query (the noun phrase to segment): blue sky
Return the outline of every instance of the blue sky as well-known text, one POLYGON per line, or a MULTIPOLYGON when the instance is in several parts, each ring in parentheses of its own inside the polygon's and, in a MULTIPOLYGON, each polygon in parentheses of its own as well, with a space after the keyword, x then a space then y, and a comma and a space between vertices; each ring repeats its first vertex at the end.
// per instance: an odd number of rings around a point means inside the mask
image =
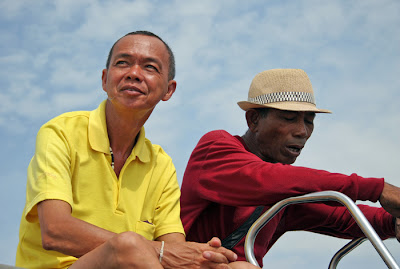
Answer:
MULTIPOLYGON (((34 151, 35 136, 40 126, 53 117, 66 111, 94 109, 106 96, 101 87, 101 74, 109 49, 116 39, 129 32, 137 30, 149 30, 159 35, 169 44, 176 55, 178 89, 170 101, 160 103, 146 124, 146 133, 153 143, 162 145, 174 160, 180 183, 189 155, 200 137, 209 130, 222 129, 241 135, 247 130, 243 112, 235 103, 247 98, 248 87, 254 75, 264 70, 276 68, 301 68, 307 72, 313 85, 318 106, 334 111, 333 115, 317 115, 314 134, 295 165, 311 167, 349 174, 354 172, 364 176, 384 177, 390 183, 400 185, 398 167, 400 144, 400 78, 400 2, 396 0, 333 0, 329 1, 307 0, 268 0, 243 1, 235 0, 171 1, 79 0, 39 1, 0 1, 0 32, 2 39, 0 46, 0 144, 2 148, 0 202, 2 208, 0 236, 0 263, 13 264, 18 238, 18 229, 25 198, 26 169, 34 151)), ((301 232, 285 234, 265 257, 265 263, 270 268, 326 268, 332 255, 347 241, 301 232)), ((343 268, 385 268, 384 264, 369 243, 365 243, 342 261, 343 268)), ((385 242, 395 258, 400 262, 400 247, 394 239, 385 242)))

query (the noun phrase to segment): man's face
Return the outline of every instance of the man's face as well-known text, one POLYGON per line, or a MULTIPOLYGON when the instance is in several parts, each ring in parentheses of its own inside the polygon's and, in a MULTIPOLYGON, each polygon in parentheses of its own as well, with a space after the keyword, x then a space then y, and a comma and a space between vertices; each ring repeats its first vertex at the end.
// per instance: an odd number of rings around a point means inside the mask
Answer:
POLYGON ((273 109, 269 109, 266 117, 259 117, 258 123, 256 127, 256 143, 259 150, 258 155, 265 161, 275 163, 292 164, 300 154, 306 142, 311 135, 314 127, 313 123, 315 116, 315 112, 296 112, 273 109))
POLYGON ((109 98, 116 109, 127 109, 145 112, 143 113, 151 112, 160 100, 166 101, 171 97, 176 87, 176 82, 168 79, 169 55, 165 46, 160 40, 154 37, 142 35, 128 35, 119 40, 114 47, 111 58, 109 68, 103 70, 102 81, 103 90, 106 91, 109 98))

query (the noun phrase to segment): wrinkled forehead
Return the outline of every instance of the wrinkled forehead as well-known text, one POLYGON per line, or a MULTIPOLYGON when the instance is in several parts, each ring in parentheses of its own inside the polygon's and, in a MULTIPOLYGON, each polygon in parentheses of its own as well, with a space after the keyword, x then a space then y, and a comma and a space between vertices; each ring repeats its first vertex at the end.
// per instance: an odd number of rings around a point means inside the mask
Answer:
POLYGON ((115 45, 111 57, 112 59, 116 55, 120 54, 139 53, 146 57, 157 57, 164 61, 168 62, 168 53, 167 49, 162 41, 155 37, 137 34, 135 35, 128 35, 123 37, 115 43, 115 45))

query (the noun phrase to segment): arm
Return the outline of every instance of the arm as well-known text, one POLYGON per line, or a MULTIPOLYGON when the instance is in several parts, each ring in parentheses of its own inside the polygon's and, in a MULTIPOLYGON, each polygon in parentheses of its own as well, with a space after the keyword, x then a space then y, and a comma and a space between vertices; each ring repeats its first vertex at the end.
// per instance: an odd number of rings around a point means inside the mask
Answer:
MULTIPOLYGON (((46 200, 38 204, 39 221, 41 226, 43 247, 47 250, 52 250, 60 252, 64 254, 79 257, 94 250, 105 242, 116 236, 116 234, 75 218, 70 215, 71 210, 70 206, 66 202, 58 200, 46 200)), ((177 233, 171 233, 159 237, 156 241, 165 241, 164 256, 162 265, 166 268, 185 268, 190 265, 194 269, 196 264, 204 266, 207 268, 225 268, 220 265, 235 261, 236 257, 234 253, 221 247, 212 247, 207 244, 192 243, 186 242, 183 234, 177 233)), ((154 249, 148 253, 154 253, 159 255, 160 246, 160 242, 149 241, 143 238, 140 240, 146 240, 154 249)), ((86 259, 91 257, 93 255, 89 255, 86 259)), ((79 263, 86 262, 85 259, 79 263)))
POLYGON ((218 267, 222 264, 226 264, 236 261, 237 257, 238 256, 231 251, 221 247, 221 241, 215 237, 206 244, 191 242, 186 242, 183 234, 177 233, 171 233, 159 237, 156 241, 165 241, 164 254, 162 261, 163 268, 184 268, 197 265, 202 267, 206 265, 206 268, 225 268, 223 267, 218 267))
POLYGON ((76 167, 76 152, 73 141, 70 134, 66 131, 62 118, 53 120, 46 124, 39 130, 36 141, 36 147, 35 154, 28 169, 28 183, 26 219, 30 222, 39 222, 43 248, 47 250, 54 250, 64 254, 79 257, 92 250, 113 236, 114 234, 72 216, 73 194, 72 178, 76 167))
POLYGON ((71 216, 71 208, 69 204, 60 200, 46 200, 38 203, 38 213, 41 230, 43 248, 47 250, 52 250, 60 252, 64 254, 79 257, 94 249, 115 235, 116 234, 78 219, 71 216))
POLYGON ((385 182, 383 190, 380 196, 379 200, 383 208, 392 215, 397 218, 399 218, 400 216, 400 188, 395 186, 385 182))
MULTIPOLYGON (((186 243, 180 217, 180 189, 176 177, 176 171, 171 159, 170 160, 169 155, 166 159, 158 161, 158 171, 157 178, 161 179, 156 183, 158 187, 162 186, 162 192, 156 195, 154 192, 148 192, 152 195, 147 199, 155 199, 157 202, 154 218, 154 223, 156 227, 155 234, 157 241, 165 241, 165 259, 168 266, 173 267, 178 267, 181 262, 188 262, 188 259, 195 259, 200 263, 208 264, 208 261, 216 263, 225 263, 236 260, 235 254, 221 247, 221 243, 219 239, 215 238, 210 240, 209 244, 186 243), (175 258, 179 257, 180 261, 175 258)), ((166 156, 161 148, 159 158, 166 156)))
POLYGON ((223 131, 214 131, 206 135, 200 140, 192 154, 185 172, 182 188, 186 188, 183 199, 189 201, 200 194, 202 199, 231 206, 253 206, 262 204, 266 205, 273 204, 283 199, 312 192, 328 190, 334 190, 345 194, 354 200, 364 200, 377 201, 383 188, 383 179, 371 178, 363 178, 354 174, 350 176, 325 171, 275 163, 264 162, 255 155, 247 151, 240 141, 236 138, 223 131))
POLYGON ((395 217, 396 217, 395 226, 395 231, 397 240, 400 242, 400 192, 400 188, 392 185, 388 183, 385 183, 384 186, 382 193, 379 200, 381 204, 384 209, 395 217))
MULTIPOLYGON (((304 230, 347 239, 362 237, 366 237, 351 214, 346 207, 338 205, 338 206, 324 204, 322 203, 309 203, 309 204, 290 205, 285 213, 285 225, 287 230, 304 230)), ((381 208, 373 207, 365 205, 358 205, 360 209, 380 237, 384 239, 395 236, 395 229, 393 221, 393 217, 381 208)))

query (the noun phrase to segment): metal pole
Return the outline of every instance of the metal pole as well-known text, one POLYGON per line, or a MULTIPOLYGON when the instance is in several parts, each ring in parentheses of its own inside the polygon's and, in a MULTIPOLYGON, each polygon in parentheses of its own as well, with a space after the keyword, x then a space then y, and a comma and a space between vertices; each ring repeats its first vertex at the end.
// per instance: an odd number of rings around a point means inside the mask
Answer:
POLYGON ((333 256, 329 265, 329 269, 336 269, 337 267, 337 265, 343 257, 367 240, 367 238, 356 238, 358 239, 354 239, 348 243, 343 247, 333 256))
POLYGON ((400 269, 392 256, 361 211, 350 198, 343 194, 335 191, 324 191, 320 192, 312 193, 301 196, 288 198, 277 203, 267 211, 252 225, 247 234, 245 242, 245 251, 246 259, 254 265, 259 266, 254 255, 254 245, 255 239, 258 233, 280 210, 289 205, 301 203, 327 201, 337 201, 346 206, 357 223, 366 236, 371 242, 389 269, 400 269))

